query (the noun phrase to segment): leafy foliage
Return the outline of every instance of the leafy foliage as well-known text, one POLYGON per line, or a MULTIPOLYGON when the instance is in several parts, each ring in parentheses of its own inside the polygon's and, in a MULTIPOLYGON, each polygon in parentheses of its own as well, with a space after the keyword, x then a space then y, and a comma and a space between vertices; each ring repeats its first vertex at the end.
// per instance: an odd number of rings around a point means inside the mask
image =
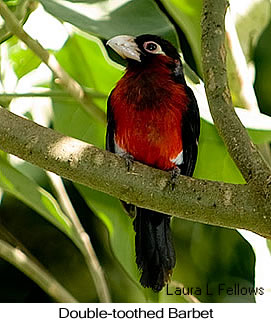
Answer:
POLYGON ((8 163, 7 161, 0 159, 0 165, 1 169, 0 176, 0 186, 6 191, 12 194, 19 199, 35 210, 63 232, 70 237, 72 237, 72 227, 70 221, 61 210, 54 198, 43 189, 36 184, 36 183, 26 176, 22 174, 8 163))
MULTIPOLYGON (((196 74, 201 75, 200 26, 201 1, 175 0, 157 2, 150 0, 124 1, 93 1, 87 0, 79 2, 70 1, 40 0, 47 13, 41 13, 45 16, 49 14, 74 26, 69 31, 66 42, 55 54, 62 67, 80 84, 103 94, 108 95, 123 73, 123 67, 113 62, 109 57, 116 58, 111 52, 107 53, 104 41, 118 34, 126 34, 137 35, 145 33, 157 34, 169 40, 179 48, 178 31, 183 31, 197 66, 196 74)), ((235 231, 174 219, 173 224, 174 239, 177 251, 177 266, 172 279, 181 281, 186 286, 198 286, 204 289, 205 284, 212 284, 213 288, 220 282, 230 285, 254 286, 255 257, 251 246, 235 231)), ((111 197, 74 183, 70 196, 79 216, 91 237, 98 241, 96 252, 104 267, 112 291, 114 301, 145 301, 146 293, 137 282, 139 274, 135 264, 134 245, 134 234, 131 220, 124 212, 119 201, 111 197), (110 238, 107 246, 107 233, 110 238), (100 220, 93 219, 93 214, 100 220)), ((39 174, 30 180, 26 171, 2 156, 0 162, 0 186, 4 193, 2 207, 6 208, 5 199, 10 198, 10 194, 24 203, 62 232, 80 249, 81 241, 74 233, 71 222, 61 209, 58 201, 54 198, 46 180, 39 174)), ((211 120, 203 110, 206 101, 203 90, 199 94, 205 98, 198 97, 198 102, 201 109, 201 134, 199 146, 199 156, 194 177, 234 183, 244 183, 244 179, 229 155, 211 120)), ((51 99, 50 122, 52 127, 62 133, 85 141, 104 148, 105 126, 97 122, 80 107, 74 100, 59 96, 51 99)), ((11 65, 9 72, 16 78, 14 88, 19 80, 36 73, 42 65, 39 59, 28 49, 23 49, 19 41, 13 38, 5 43, 11 65)), ((265 119, 260 113, 252 116, 247 112, 242 117, 252 139, 257 144, 265 144, 271 141, 271 126, 262 126, 265 119)), ((198 297, 201 301, 226 302, 254 302, 254 297, 239 296, 238 298, 215 294, 211 296, 204 294, 198 297)), ((157 301, 165 302, 185 302, 182 297, 174 295, 169 298, 163 290, 157 301)), ((243 17, 239 17, 237 27, 240 33, 248 26, 245 22, 248 17, 245 13, 243 17)), ((89 284, 89 279, 85 273, 80 280, 79 276, 71 281, 80 285, 89 284)), ((106 99, 96 98, 92 101, 103 110, 106 111, 106 99)), ((78 300, 97 301, 92 293, 87 292, 78 300)), ((253 46, 257 46, 257 40, 265 24, 261 24, 253 41, 253 46)), ((77 267, 78 272, 86 272, 85 264, 80 260, 77 267)), ((49 79, 45 82, 54 92, 56 85, 49 79)), ((40 90, 40 84, 33 81, 33 90, 40 90)), ((48 267, 57 268, 58 262, 48 263, 48 267)), ((248 39, 242 39, 241 44, 247 48, 248 39)), ((191 82, 191 85, 195 91, 198 85, 191 82)), ((35 170, 29 165, 31 174, 35 170)), ((263 8, 258 3, 261 14, 263 8)), ((4 80, 1 87, 7 86, 4 80)))

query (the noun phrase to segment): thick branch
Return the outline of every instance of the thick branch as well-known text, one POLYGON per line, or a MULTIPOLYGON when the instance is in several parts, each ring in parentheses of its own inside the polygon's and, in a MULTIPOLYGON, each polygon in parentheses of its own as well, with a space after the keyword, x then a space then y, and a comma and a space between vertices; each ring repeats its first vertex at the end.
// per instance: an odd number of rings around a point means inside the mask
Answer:
POLYGON ((246 181, 254 183, 255 190, 261 191, 266 197, 270 192, 270 169, 250 139, 246 130, 241 123, 233 108, 232 102, 227 80, 226 67, 225 30, 224 20, 228 2, 224 0, 215 1, 211 0, 204 0, 202 19, 202 60, 205 84, 206 92, 212 117, 220 135, 224 141, 231 156, 240 170, 246 181))
POLYGON ((139 206, 155 210, 182 218, 205 223, 233 228, 244 228, 265 236, 271 236, 271 206, 264 196, 258 196, 249 185, 237 185, 197 179, 181 176, 173 191, 169 185, 170 175, 166 172, 151 168, 145 165, 135 162, 132 169, 128 172, 125 163, 122 158, 111 153, 97 148, 91 145, 40 126, 29 120, 20 117, 0 107, 0 148, 40 167, 53 172, 63 177, 90 187, 139 206))

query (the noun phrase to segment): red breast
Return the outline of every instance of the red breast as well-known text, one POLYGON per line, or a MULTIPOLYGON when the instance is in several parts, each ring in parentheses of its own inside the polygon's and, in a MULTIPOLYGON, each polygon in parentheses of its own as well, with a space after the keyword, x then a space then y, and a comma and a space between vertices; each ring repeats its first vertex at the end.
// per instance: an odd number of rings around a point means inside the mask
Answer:
POLYGON ((111 97, 111 104, 113 111, 116 124, 115 131, 115 141, 120 148, 131 155, 137 160, 141 162, 157 168, 167 170, 171 169, 175 166, 174 159, 183 151, 182 142, 182 117, 187 108, 188 98, 183 85, 175 82, 171 77, 170 70, 166 68, 164 64, 152 64, 152 67, 145 70, 128 70, 124 76, 118 83, 111 97))

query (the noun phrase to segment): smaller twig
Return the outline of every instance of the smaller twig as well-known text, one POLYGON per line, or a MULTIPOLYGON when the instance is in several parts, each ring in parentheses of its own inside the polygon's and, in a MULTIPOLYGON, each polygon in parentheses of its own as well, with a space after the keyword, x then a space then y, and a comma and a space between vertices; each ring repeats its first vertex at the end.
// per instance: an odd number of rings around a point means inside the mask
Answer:
POLYGON ((71 220, 73 224, 75 229, 75 233, 77 234, 78 238, 81 242, 81 246, 78 246, 85 258, 86 263, 88 267, 94 282, 98 296, 101 302, 110 302, 111 300, 110 295, 103 271, 100 265, 89 237, 85 231, 75 211, 67 193, 62 180, 59 176, 53 173, 47 171, 47 174, 56 192, 58 199, 63 210, 66 214, 71 220))
MULTIPOLYGON (((30 10, 34 10, 33 6, 33 1, 23 0, 19 1, 18 1, 15 7, 13 5, 14 10, 13 13, 20 22, 21 23, 23 23, 28 15, 30 10)), ((5 24, 1 26, 0 33, 0 43, 4 42, 6 40, 10 37, 12 36, 12 34, 5 24)))
POLYGON ((38 284, 45 292, 58 302, 67 303, 73 303, 78 302, 54 277, 45 270, 44 270, 34 262, 21 250, 12 246, 8 243, 3 240, 0 240, 0 257, 13 265, 21 271, 25 273, 28 277, 38 284))
POLYGON ((177 281, 171 281, 170 283, 172 286, 180 288, 183 292, 183 295, 182 295, 185 300, 190 303, 200 303, 200 301, 193 295, 189 294, 189 292, 185 286, 181 283, 177 281))
MULTIPOLYGON (((5 98, 3 99, 10 98, 30 97, 48 97, 53 98, 70 99, 74 100, 75 99, 71 97, 69 93, 59 90, 45 90, 47 91, 38 92, 18 93, 0 93, 0 99, 5 98)), ((87 89, 83 90, 93 98, 106 98, 107 96, 99 92, 89 89, 87 89)))
POLYGON ((1 216, 0 219, 0 240, 2 240, 4 241, 13 247, 22 251, 30 260, 34 262, 37 266, 42 267, 42 270, 46 270, 45 269, 41 264, 19 240, 1 223, 1 216))
POLYGON ((98 107, 93 103, 90 96, 85 93, 83 89, 78 82, 71 78, 68 74, 60 65, 56 59, 54 55, 51 54, 41 46, 39 42, 35 40, 29 35, 23 29, 15 15, 11 12, 3 1, 4 0, 0 0, 0 14, 4 19, 9 30, 28 46, 45 64, 49 67, 56 77, 55 82, 62 86, 65 90, 81 104, 87 112, 97 119, 103 123, 105 123, 105 113, 98 107))

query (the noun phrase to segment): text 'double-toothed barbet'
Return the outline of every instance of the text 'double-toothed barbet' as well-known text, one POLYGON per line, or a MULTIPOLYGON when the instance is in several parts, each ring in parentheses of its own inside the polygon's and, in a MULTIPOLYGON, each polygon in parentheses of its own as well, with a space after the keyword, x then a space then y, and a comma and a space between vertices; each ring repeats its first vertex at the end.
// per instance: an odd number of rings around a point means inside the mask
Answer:
MULTIPOLYGON (((107 150, 125 157, 165 171, 179 171, 182 175, 192 176, 196 164, 200 126, 199 112, 196 100, 192 91, 187 85, 184 78, 183 69, 179 54, 173 45, 167 41, 157 36, 148 34, 136 37, 128 36, 117 36, 109 40, 107 44, 122 57, 127 60, 127 68, 125 73, 111 93, 108 100, 106 146, 107 150)), ((170 227, 170 216, 134 206, 133 211, 136 216, 133 223, 135 232, 136 263, 141 271, 141 277, 140 281, 143 286, 151 288, 155 291, 160 291, 169 280, 176 262, 170 227)), ((129 212, 132 208, 124 203, 129 212)))

